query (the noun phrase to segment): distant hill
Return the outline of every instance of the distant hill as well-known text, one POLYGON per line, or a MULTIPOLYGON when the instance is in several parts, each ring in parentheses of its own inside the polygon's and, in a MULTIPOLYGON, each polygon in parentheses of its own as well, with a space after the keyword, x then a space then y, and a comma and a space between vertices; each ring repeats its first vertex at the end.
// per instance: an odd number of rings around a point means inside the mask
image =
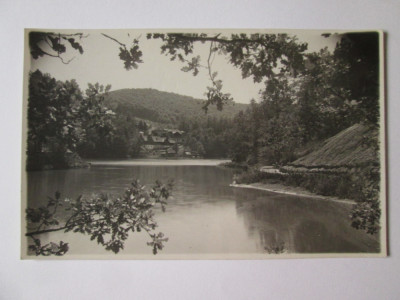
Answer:
POLYGON ((225 106, 222 111, 218 111, 214 106, 210 106, 207 114, 203 111, 204 100, 194 98, 173 93, 159 91, 154 89, 122 89, 110 92, 106 102, 108 106, 114 110, 128 112, 132 116, 139 119, 146 120, 167 125, 175 125, 184 120, 205 120, 209 117, 226 118, 233 118, 238 112, 247 108, 248 104, 231 103, 225 106))

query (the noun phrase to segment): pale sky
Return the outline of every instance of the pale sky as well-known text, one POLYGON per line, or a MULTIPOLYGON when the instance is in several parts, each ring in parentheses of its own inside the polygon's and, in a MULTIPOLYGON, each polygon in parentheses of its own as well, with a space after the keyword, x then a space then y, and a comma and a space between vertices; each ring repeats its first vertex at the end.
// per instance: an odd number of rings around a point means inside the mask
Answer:
MULTIPOLYGON (((169 57, 161 54, 160 47, 161 43, 157 40, 146 40, 146 31, 124 30, 107 30, 97 31, 85 30, 80 32, 89 33, 88 37, 81 41, 85 53, 81 55, 75 50, 68 48, 65 58, 75 57, 69 64, 65 65, 58 58, 44 57, 32 61, 31 70, 39 69, 44 73, 48 73, 57 79, 62 81, 75 79, 82 90, 86 89, 88 83, 112 84, 112 91, 124 88, 149 88, 186 95, 205 100, 204 92, 211 83, 206 69, 201 68, 199 74, 195 77, 190 73, 181 72, 183 64, 177 61, 170 61, 169 57), (139 38, 139 44, 143 54, 142 58, 143 62, 138 68, 127 71, 123 68, 123 62, 118 58, 119 48, 117 43, 101 35, 101 31, 106 33, 129 46, 133 38, 139 38)), ((218 72, 218 78, 223 80, 224 87, 223 92, 230 93, 236 102, 243 103, 249 103, 252 98, 259 100, 259 90, 263 87, 263 83, 255 84, 251 78, 242 79, 241 71, 230 65, 225 56, 216 56, 213 63, 212 71, 218 72)), ((337 41, 337 37, 325 38, 321 36, 322 31, 299 31, 293 32, 301 42, 308 42, 308 51, 317 51, 326 46, 332 51, 337 41)), ((209 44, 201 44, 195 46, 194 56, 201 55, 200 63, 206 66, 208 54, 209 44)), ((66 31, 70 34, 75 31, 66 31)))

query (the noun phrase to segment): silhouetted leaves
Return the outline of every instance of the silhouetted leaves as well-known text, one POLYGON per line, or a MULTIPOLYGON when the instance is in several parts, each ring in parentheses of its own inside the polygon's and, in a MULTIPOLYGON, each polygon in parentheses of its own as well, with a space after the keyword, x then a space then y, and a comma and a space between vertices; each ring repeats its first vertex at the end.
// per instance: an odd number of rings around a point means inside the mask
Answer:
POLYGON ((187 63, 188 65, 181 68, 182 71, 187 72, 193 71, 193 76, 195 76, 199 73, 200 61, 200 56, 196 56, 191 59, 191 61, 187 61, 187 63))
POLYGON ((82 53, 84 52, 82 46, 77 42, 76 42, 74 38, 65 38, 64 36, 64 39, 66 39, 74 49, 79 51, 80 54, 84 54, 82 53))
POLYGON ((57 208, 59 202, 64 202, 63 204, 68 207, 67 211, 71 211, 71 214, 63 225, 59 227, 52 227, 59 224, 59 220, 55 219, 56 209, 51 211, 46 207, 41 207, 34 209, 28 207, 26 216, 29 224, 40 224, 35 230, 26 234, 33 239, 34 243, 28 247, 38 255, 62 255, 69 250, 67 245, 61 241, 59 245, 52 243, 41 246, 40 241, 36 236, 43 233, 63 230, 67 232, 71 231, 75 233, 89 234, 90 240, 95 241, 107 250, 118 253, 124 248, 124 243, 128 237, 129 231, 136 232, 146 231, 152 240, 148 245, 152 246, 154 255, 163 248, 163 243, 168 240, 162 233, 154 234, 152 232, 157 226, 152 209, 155 205, 159 204, 164 211, 172 188, 172 181, 165 185, 158 181, 148 192, 145 188, 138 180, 134 180, 129 188, 120 196, 111 196, 103 194, 87 198, 80 196, 75 201, 67 200, 62 201, 59 197, 55 199, 57 208))
POLYGON ((216 106, 218 110, 222 110, 224 105, 228 103, 229 101, 233 101, 233 99, 229 93, 223 93, 222 90, 222 81, 218 80, 217 80, 213 86, 209 87, 207 87, 208 90, 206 94, 207 99, 205 103, 202 108, 207 112, 208 110, 208 106, 211 105, 216 105, 216 106))
POLYGON ((34 238, 33 237, 34 242, 35 243, 30 245, 29 244, 28 249, 33 252, 38 256, 40 255, 44 256, 48 256, 52 255, 61 256, 65 254, 69 249, 69 247, 68 243, 63 243, 65 242, 61 241, 57 244, 58 243, 51 242, 42 246, 41 243, 40 239, 34 238))
POLYGON ((164 246, 163 243, 168 241, 168 238, 165 238, 163 233, 159 232, 161 233, 155 234, 151 234, 150 236, 152 239, 152 241, 147 243, 147 245, 152 247, 153 249, 153 254, 156 255, 160 249, 161 250, 162 250, 164 246))
POLYGON ((138 42, 138 40, 134 40, 133 45, 129 50, 125 47, 121 47, 119 48, 120 52, 119 55, 120 59, 124 62, 124 68, 127 70, 136 69, 138 68, 138 64, 143 62, 141 58, 142 56, 142 52, 139 47, 138 42))
POLYGON ((80 54, 83 54, 84 50, 78 39, 80 40, 85 37, 82 33, 68 34, 57 33, 51 32, 37 32, 33 31, 29 33, 29 45, 31 54, 33 59, 38 59, 39 57, 48 56, 58 58, 64 63, 67 64, 73 59, 65 60, 62 54, 65 54, 67 50, 65 43, 66 41, 74 50, 78 50, 80 54))

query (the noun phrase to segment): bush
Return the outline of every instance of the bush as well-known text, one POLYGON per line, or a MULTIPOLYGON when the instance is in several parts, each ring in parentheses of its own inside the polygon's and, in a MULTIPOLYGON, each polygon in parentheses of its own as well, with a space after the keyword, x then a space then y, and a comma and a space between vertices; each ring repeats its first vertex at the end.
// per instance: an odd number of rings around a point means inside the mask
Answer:
MULTIPOLYGON (((365 173, 370 171, 357 169, 347 173, 338 174, 333 172, 325 173, 290 172, 284 173, 268 173, 262 172, 255 168, 253 168, 245 172, 235 175, 234 179, 236 183, 241 183, 246 184, 258 182, 264 182, 271 179, 280 181, 283 184, 290 186, 301 187, 309 191, 320 195, 351 199, 356 200, 365 198, 365 193, 362 191, 365 184, 372 181, 379 182, 379 178, 374 177, 373 179, 366 178, 365 173)), ((369 175, 370 177, 375 175, 369 175)))
POLYGON ((265 179, 267 178, 266 173, 261 172, 257 169, 253 168, 249 170, 240 174, 236 174, 234 177, 234 181, 239 184, 247 184, 256 182, 260 182, 265 179))
POLYGON ((233 169, 235 171, 240 172, 247 171, 248 169, 248 165, 244 163, 240 163, 231 161, 231 162, 222 163, 218 165, 219 167, 233 169))

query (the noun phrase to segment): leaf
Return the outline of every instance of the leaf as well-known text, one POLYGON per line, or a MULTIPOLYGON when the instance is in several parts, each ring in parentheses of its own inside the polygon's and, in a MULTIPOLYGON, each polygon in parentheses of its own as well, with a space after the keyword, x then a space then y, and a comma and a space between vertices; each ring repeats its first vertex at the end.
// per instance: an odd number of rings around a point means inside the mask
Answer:
POLYGON ((80 54, 84 54, 82 53, 84 52, 82 46, 77 42, 75 42, 75 39, 71 38, 69 38, 68 41, 70 43, 71 47, 75 49, 76 50, 78 50, 80 54))
POLYGON ((102 244, 104 244, 104 240, 103 235, 99 234, 101 235, 98 235, 97 239, 97 243, 100 244, 104 245, 102 244))
POLYGON ((185 72, 189 72, 191 69, 190 67, 186 66, 182 67, 181 70, 185 72))

